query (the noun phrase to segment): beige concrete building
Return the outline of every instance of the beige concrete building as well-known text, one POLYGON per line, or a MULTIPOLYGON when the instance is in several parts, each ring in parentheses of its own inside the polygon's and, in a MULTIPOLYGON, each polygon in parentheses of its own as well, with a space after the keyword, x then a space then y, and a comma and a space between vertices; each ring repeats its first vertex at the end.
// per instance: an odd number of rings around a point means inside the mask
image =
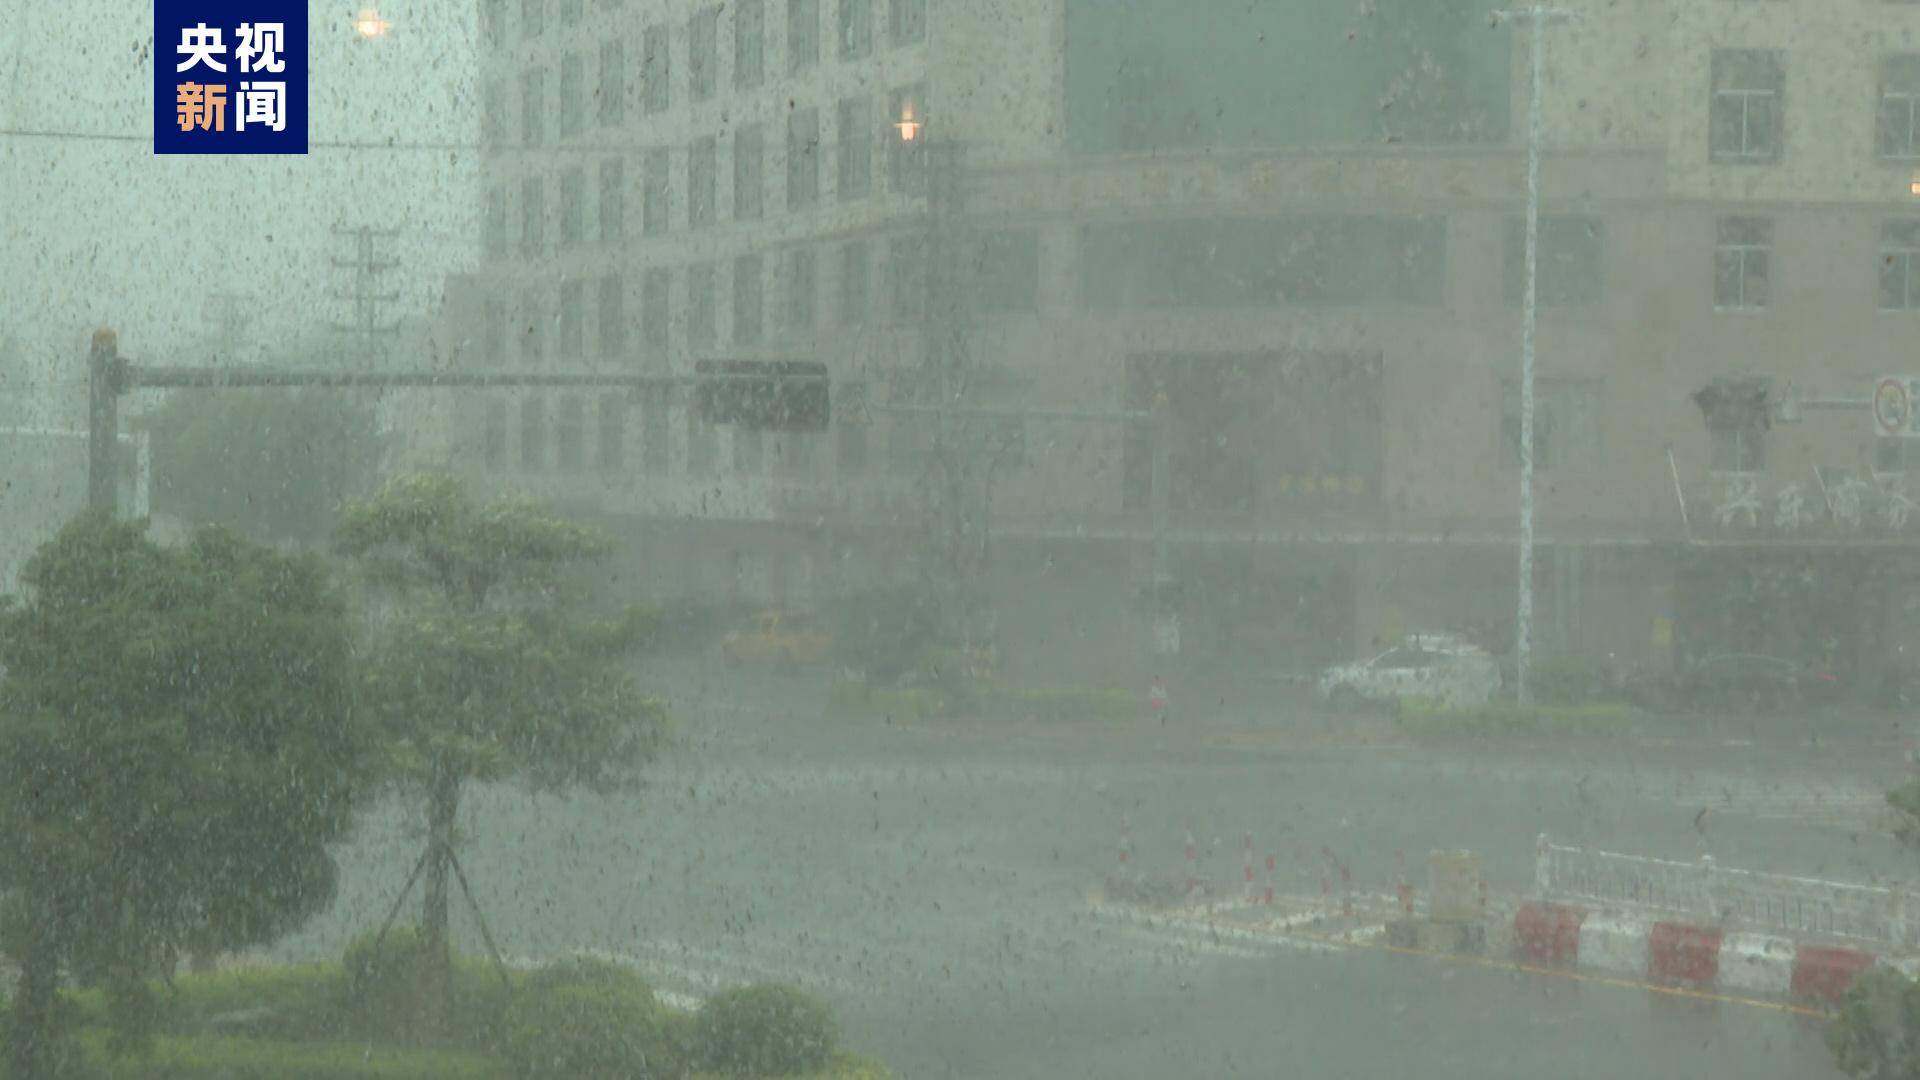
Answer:
MULTIPOLYGON (((703 423, 687 387, 602 395, 502 394, 461 418, 472 467, 628 522, 645 547, 648 588, 806 602, 915 523, 928 487, 916 456, 926 417, 891 413, 936 327, 961 326, 977 402, 1012 409, 1144 410, 1158 389, 1169 395, 1174 552, 1190 653, 1230 666, 1305 668, 1407 628, 1447 625, 1502 644, 1512 637, 1519 317, 1528 43, 1470 4, 1381 2, 1374 13, 1082 0, 489 0, 486 10, 487 264, 478 281, 479 364, 691 375, 699 359, 810 360, 827 365, 837 409, 827 432, 772 432, 703 423), (927 250, 948 252, 930 295, 927 250)), ((1903 442, 1874 439, 1864 412, 1820 409, 1818 398, 1865 398, 1876 375, 1903 370, 1920 298, 1920 6, 1862 0, 1803 6, 1726 0, 1568 1, 1587 18, 1547 32, 1537 442, 1541 650, 1666 658, 1735 625, 1822 636, 1867 616, 1726 618, 1700 583, 1734 541, 1791 560, 1842 544, 1905 545, 1903 442)), ((978 445, 983 513, 1010 610, 1041 646, 1103 668, 1133 663, 1134 595, 1147 563, 1147 437, 1138 424, 1006 421, 978 445)))

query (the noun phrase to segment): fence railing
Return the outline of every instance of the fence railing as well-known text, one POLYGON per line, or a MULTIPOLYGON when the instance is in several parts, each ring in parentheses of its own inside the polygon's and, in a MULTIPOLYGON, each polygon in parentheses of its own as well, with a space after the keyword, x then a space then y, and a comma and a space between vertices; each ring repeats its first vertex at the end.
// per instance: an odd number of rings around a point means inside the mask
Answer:
POLYGON ((1907 889, 1774 874, 1717 866, 1710 855, 1692 863, 1558 845, 1542 834, 1536 851, 1536 889, 1544 898, 1582 900, 1601 905, 1676 914, 1748 930, 1819 936, 1901 946, 1915 945, 1914 928, 1908 914, 1915 906, 1907 889))

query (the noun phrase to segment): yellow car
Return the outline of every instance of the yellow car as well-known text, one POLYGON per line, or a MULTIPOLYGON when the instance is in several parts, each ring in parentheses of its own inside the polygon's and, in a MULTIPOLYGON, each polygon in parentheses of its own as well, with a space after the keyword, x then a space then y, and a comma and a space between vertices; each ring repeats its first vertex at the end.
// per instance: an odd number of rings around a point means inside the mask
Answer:
POLYGON ((776 663, 782 666, 814 665, 824 662, 829 654, 832 639, 806 615, 782 610, 770 610, 759 613, 746 628, 728 632, 722 639, 722 655, 730 666, 751 663, 776 663))

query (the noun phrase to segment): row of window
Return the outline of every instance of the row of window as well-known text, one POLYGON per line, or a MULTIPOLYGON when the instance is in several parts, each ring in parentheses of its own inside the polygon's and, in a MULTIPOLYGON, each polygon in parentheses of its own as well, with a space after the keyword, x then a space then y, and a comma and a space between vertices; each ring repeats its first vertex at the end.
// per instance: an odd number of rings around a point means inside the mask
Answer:
MULTIPOLYGON (((1786 63, 1784 51, 1716 49, 1711 56, 1708 151, 1711 161, 1739 163, 1768 163, 1780 160, 1783 144, 1786 63)), ((1920 161, 1920 54, 1896 54, 1883 57, 1880 64, 1875 132, 1877 156, 1887 161, 1920 161)))
MULTIPOLYGON (((674 218, 675 156, 682 158, 685 227, 699 229, 719 221, 721 139, 703 135, 678 154, 660 146, 641 154, 641 234, 658 235, 669 232, 674 218)), ((833 117, 837 130, 833 198, 844 203, 873 194, 873 146, 878 135, 870 128, 871 104, 864 96, 839 100, 833 117)), ((784 207, 788 212, 802 212, 822 202, 822 118, 818 107, 791 109, 785 122, 784 207)), ((757 221, 767 214, 767 132, 761 123, 736 126, 727 144, 730 172, 730 220, 757 221)), ((619 243, 626 235, 627 158, 607 156, 593 168, 597 192, 597 240, 605 245, 619 243)), ((586 243, 587 165, 564 168, 552 181, 558 195, 557 245, 563 248, 586 243)), ((534 259, 548 252, 547 176, 525 176, 519 187, 521 255, 534 259)), ((888 189, 901 194, 924 192, 927 166, 925 146, 888 141, 888 189)), ((486 246, 489 258, 505 258, 508 252, 509 189, 496 185, 488 193, 486 246)), ((918 86, 894 91, 893 105, 924 96, 918 86)))
MULTIPOLYGON (((676 269, 653 267, 638 273, 640 343, 646 355, 664 360, 673 344, 675 322, 689 354, 711 353, 719 343, 722 274, 730 285, 730 346, 751 349, 766 340, 768 269, 778 274, 778 316, 782 329, 804 333, 820 322, 820 261, 836 259, 838 325, 850 327, 878 321, 872 243, 852 240, 826 249, 800 245, 767 255, 748 252, 727 263, 705 260, 676 269)), ((487 302, 483 335, 485 359, 497 366, 505 363, 511 342, 521 362, 540 364, 548 358, 547 326, 554 326, 553 353, 563 362, 594 355, 609 358, 629 357, 628 276, 617 272, 590 279, 572 278, 560 283, 556 304, 538 289, 523 290, 515 312, 503 297, 487 302), (598 336, 590 353, 586 339, 590 298, 598 336)), ((1005 230, 972 238, 960 261, 963 277, 954 287, 967 290, 972 306, 993 313, 1035 310, 1039 280, 1037 234, 1030 230, 1005 230)), ((911 323, 921 318, 927 301, 925 238, 917 234, 893 237, 884 243, 886 281, 890 283, 886 312, 894 322, 911 323)))
MULTIPOLYGON (((739 90, 753 90, 764 84, 768 50, 765 0, 732 0, 731 6, 733 38, 733 84, 739 90)), ((697 10, 686 27, 685 94, 690 102, 712 99, 718 89, 720 4, 697 10)), ((674 101, 672 27, 662 22, 641 28, 638 76, 641 109, 650 116, 668 110, 674 101)), ((599 82, 592 89, 600 125, 611 126, 624 121, 628 94, 627 38, 617 32, 599 43, 599 82)), ((786 0, 785 56, 787 73, 794 76, 819 64, 819 0, 786 0)), ((580 134, 585 118, 585 56, 569 52, 558 67, 558 132, 562 139, 580 134)), ((871 0, 838 0, 838 57, 843 60, 860 60, 872 53, 871 0)), ((539 146, 545 137, 546 70, 534 66, 521 72, 521 133, 524 146, 539 146)), ((926 37, 926 0, 889 0, 890 39, 896 47, 921 43, 926 37)), ((504 142, 505 89, 492 82, 482 92, 489 142, 504 142)), ((543 24, 533 13, 545 0, 527 0, 523 26, 537 28, 543 24)))
MULTIPOLYGON (((578 473, 593 469, 612 473, 633 468, 658 477, 671 473, 674 466, 672 414, 664 397, 649 397, 636 407, 625 394, 609 394, 593 400, 580 395, 563 395, 551 401, 544 395, 528 394, 513 402, 496 397, 485 404, 480 433, 480 456, 487 468, 578 473), (630 439, 630 426, 638 426, 637 440, 630 439)), ((735 425, 728 440, 730 472, 740 475, 773 474, 801 478, 813 473, 816 444, 824 437, 814 433, 768 432, 735 425)), ((684 449, 680 462, 688 476, 715 476, 720 463, 720 429, 682 410, 684 449)), ((833 433, 840 474, 853 476, 866 470, 868 457, 867 428, 860 424, 836 424, 833 433)))

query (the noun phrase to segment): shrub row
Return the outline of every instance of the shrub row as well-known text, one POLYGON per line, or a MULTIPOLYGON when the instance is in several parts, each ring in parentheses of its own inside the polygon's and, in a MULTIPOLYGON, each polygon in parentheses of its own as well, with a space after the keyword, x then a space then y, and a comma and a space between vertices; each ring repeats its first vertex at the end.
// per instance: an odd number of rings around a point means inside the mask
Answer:
POLYGON ((1095 720, 1110 721, 1145 716, 1145 706, 1138 695, 1118 690, 1067 687, 1051 688, 1020 688, 988 683, 968 683, 939 688, 885 689, 850 680, 838 680, 830 687, 827 704, 828 715, 847 717, 885 717, 908 722, 944 718, 979 717, 1045 721, 1095 720))
POLYGON ((1566 706, 1546 704, 1524 706, 1509 702, 1490 702, 1482 706, 1450 707, 1419 699, 1402 699, 1395 714, 1400 727, 1412 734, 1431 736, 1514 736, 1554 734, 1605 734, 1626 731, 1637 714, 1631 706, 1609 703, 1566 706))

